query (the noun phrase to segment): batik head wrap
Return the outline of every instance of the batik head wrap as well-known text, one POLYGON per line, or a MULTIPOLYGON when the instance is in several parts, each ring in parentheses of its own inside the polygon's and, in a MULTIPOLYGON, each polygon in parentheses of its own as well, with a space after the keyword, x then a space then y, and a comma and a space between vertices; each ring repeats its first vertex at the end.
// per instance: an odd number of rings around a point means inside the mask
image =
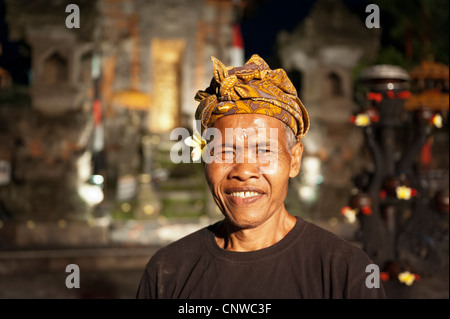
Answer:
POLYGON ((213 126, 214 122, 224 116, 236 114, 262 114, 274 117, 282 121, 292 129, 297 140, 303 139, 309 128, 309 117, 306 109, 298 97, 297 92, 284 70, 280 69, 271 70, 267 64, 262 58, 255 54, 241 67, 227 67, 215 57, 211 57, 213 64, 213 78, 207 90, 197 92, 195 99, 200 102, 196 111, 195 118, 201 121, 202 131, 207 128, 213 126))

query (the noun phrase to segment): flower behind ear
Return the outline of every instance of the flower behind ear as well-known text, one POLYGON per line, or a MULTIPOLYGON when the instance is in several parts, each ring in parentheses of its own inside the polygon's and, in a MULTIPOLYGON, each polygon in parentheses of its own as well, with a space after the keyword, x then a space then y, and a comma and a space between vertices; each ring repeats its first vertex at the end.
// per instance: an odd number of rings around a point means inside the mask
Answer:
POLYGON ((206 142, 203 138, 198 132, 199 131, 194 131, 194 132, 193 136, 189 136, 184 140, 185 144, 191 147, 193 147, 193 149, 191 153, 192 160, 195 162, 201 159, 204 148, 206 146, 206 142))

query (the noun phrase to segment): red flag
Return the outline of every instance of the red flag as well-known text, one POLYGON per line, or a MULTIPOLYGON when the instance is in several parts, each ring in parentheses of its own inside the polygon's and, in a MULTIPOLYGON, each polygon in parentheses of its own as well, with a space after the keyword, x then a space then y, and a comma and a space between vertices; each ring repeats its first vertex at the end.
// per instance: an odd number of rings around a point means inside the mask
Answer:
POLYGON ((103 150, 104 146, 104 132, 102 122, 102 115, 101 102, 99 99, 95 99, 93 103, 93 107, 94 129, 94 133, 93 150, 96 152, 103 150))
POLYGON ((423 167, 428 168, 431 164, 432 159, 431 148, 431 144, 432 144, 430 139, 429 138, 423 146, 421 152, 421 163, 423 167))
POLYGON ((93 115, 95 127, 101 124, 102 119, 101 104, 100 100, 96 99, 93 103, 93 115))
POLYGON ((244 53, 244 43, 241 31, 239 24, 235 23, 232 28, 232 38, 231 59, 231 65, 237 67, 241 66, 245 63, 244 58, 245 60, 244 53))

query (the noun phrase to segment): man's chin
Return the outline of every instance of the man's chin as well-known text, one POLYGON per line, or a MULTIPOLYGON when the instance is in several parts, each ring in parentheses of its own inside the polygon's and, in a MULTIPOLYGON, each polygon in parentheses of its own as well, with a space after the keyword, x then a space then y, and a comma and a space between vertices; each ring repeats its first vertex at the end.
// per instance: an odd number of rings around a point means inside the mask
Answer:
POLYGON ((244 218, 231 215, 232 216, 226 216, 226 222, 231 226, 232 226, 233 230, 238 231, 236 230, 252 229, 257 227, 261 225, 265 221, 260 218, 244 218))

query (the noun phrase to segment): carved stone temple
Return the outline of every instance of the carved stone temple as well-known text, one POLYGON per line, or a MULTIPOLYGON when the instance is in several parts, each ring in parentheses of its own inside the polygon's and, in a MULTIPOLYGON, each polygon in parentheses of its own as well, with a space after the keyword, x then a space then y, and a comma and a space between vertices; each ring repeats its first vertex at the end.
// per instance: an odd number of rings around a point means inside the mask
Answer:
POLYGON ((6 1, 6 19, 9 40, 24 43, 29 50, 30 82, 18 88, 10 88, 6 71, 2 73, 0 137, 2 141, 0 159, 8 165, 8 178, 0 187, 2 214, 7 215, 1 230, 9 239, 2 242, 25 247, 32 246, 108 245, 109 218, 152 219, 169 212, 182 213, 178 207, 191 207, 194 218, 207 213, 211 206, 202 177, 196 168, 174 167, 167 156, 174 142, 169 139, 169 133, 175 126, 192 127, 193 111, 198 104, 194 100, 196 90, 209 84, 212 65, 209 57, 213 55, 228 64, 230 59, 231 27, 233 20, 233 4, 231 0, 161 0, 155 1, 133 0, 87 0, 71 1, 79 7, 79 28, 69 28, 66 23, 68 3, 58 0, 6 1))

